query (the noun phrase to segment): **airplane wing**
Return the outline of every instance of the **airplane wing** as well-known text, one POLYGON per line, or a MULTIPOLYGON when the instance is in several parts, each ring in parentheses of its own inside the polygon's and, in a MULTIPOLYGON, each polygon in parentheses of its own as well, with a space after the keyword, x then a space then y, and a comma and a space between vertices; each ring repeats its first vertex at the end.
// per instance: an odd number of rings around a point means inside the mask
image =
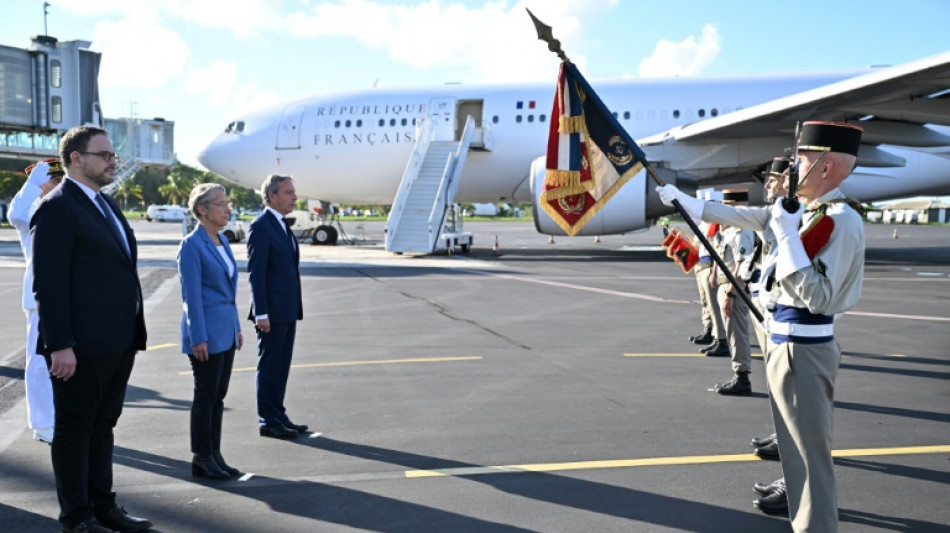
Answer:
MULTIPOLYGON (((862 121, 865 131, 862 143, 923 147, 950 146, 950 136, 924 125, 950 126, 950 51, 898 66, 886 68, 705 120, 636 140, 641 146, 683 144, 696 147, 722 144, 727 141, 762 138, 784 138, 790 146, 796 121, 815 120, 862 121)), ((769 162, 774 155, 774 146, 770 146, 771 153, 762 155, 761 162, 769 162)), ((752 161, 737 161, 733 168, 739 169, 752 161)), ((700 163, 694 159, 690 163, 700 163)))

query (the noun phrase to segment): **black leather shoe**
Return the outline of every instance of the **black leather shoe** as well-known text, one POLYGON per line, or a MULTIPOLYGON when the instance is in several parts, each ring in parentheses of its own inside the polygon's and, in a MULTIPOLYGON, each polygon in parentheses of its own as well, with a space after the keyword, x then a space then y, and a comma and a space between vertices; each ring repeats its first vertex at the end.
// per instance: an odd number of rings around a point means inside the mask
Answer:
POLYGON ((784 477, 776 480, 768 484, 754 483, 753 488, 754 491, 763 496, 767 496, 779 488, 785 486, 785 481, 784 477))
POLYGON ((784 484, 770 494, 754 501, 753 505, 764 513, 772 515, 783 515, 788 516, 788 498, 784 484))
POLYGON ((63 533, 114 533, 114 531, 102 525, 94 519, 88 519, 90 520, 83 521, 71 528, 62 528, 63 533))
POLYGON ((718 339, 714 339, 709 345, 699 349, 698 351, 701 353, 705 353, 714 349, 718 348, 721 343, 722 342, 718 339))
POLYGON ((710 345, 703 353, 707 356, 712 357, 730 357, 731 355, 730 349, 727 343, 720 341, 710 345))
POLYGON ((197 477, 216 479, 228 479, 231 477, 228 473, 221 469, 219 465, 211 455, 201 455, 195 454, 192 461, 191 466, 192 476, 197 477))
POLYGON ((761 447, 769 444, 777 440, 777 435, 774 433, 767 437, 755 437, 750 441, 750 445, 755 448, 761 447))
POLYGON ((707 345, 713 342, 714 340, 710 330, 709 332, 708 330, 699 335, 694 335, 689 337, 689 340, 694 343, 700 345, 707 345))
POLYGON ((309 426, 304 424, 295 424, 289 421, 283 424, 286 428, 292 429, 298 432, 298 433, 302 433, 308 431, 309 426))
POLYGON ((273 426, 261 426, 259 430, 260 436, 281 439, 296 439, 300 434, 294 429, 289 428, 282 425, 275 425, 273 426))
POLYGON ((241 471, 227 464, 221 455, 219 451, 215 451, 211 454, 216 464, 218 465, 220 469, 226 473, 231 477, 239 477, 243 475, 241 471))
POLYGON ((734 377, 730 382, 717 384, 715 388, 716 392, 722 395, 751 395, 752 390, 750 381, 746 375, 741 374, 734 377))
POLYGON ((757 456, 763 459, 770 460, 780 460, 780 455, 777 441, 773 441, 773 442, 765 446, 759 447, 755 449, 753 453, 757 456))
POLYGON ((129 515, 123 507, 116 507, 105 513, 97 513, 96 518, 101 524, 113 530, 123 533, 131 533, 144 531, 152 527, 152 522, 146 519, 129 515))

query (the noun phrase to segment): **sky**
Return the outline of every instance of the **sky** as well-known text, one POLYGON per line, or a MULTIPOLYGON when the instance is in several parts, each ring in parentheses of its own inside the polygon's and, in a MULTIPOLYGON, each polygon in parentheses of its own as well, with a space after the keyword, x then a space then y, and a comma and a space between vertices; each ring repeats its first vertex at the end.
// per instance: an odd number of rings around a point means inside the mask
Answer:
MULTIPOLYGON (((895 65, 950 50, 946 27, 950 17, 950 0, 797 0, 793 2, 721 0, 530 0, 526 1, 254 0, 51 0, 47 18, 48 34, 61 40, 91 40, 91 50, 103 53, 99 81, 102 109, 106 117, 161 117, 175 122, 175 150, 181 162, 199 167, 196 154, 241 113, 282 101, 332 91, 442 84, 448 82, 475 83, 550 81, 553 89, 559 61, 537 37, 525 7, 550 26, 566 52, 596 88, 596 80, 669 76, 704 76, 855 69, 873 65, 895 65)), ((0 44, 28 48, 31 35, 44 34, 43 0, 4 1, 0 25, 0 44)))

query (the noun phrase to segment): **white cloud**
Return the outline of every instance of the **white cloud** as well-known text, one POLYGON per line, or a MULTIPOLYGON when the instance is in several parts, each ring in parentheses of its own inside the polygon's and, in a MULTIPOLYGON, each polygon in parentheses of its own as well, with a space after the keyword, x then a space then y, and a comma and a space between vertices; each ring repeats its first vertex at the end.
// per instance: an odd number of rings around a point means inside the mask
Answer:
POLYGON ((103 56, 99 80, 101 84, 138 88, 147 90, 157 88, 169 81, 182 77, 185 65, 191 55, 191 50, 179 34, 165 27, 153 20, 148 20, 140 15, 135 18, 97 24, 94 32, 92 48, 102 52, 103 56))
POLYGON ((270 90, 261 88, 256 81, 251 81, 235 89, 232 96, 232 114, 239 113, 262 108, 269 106, 283 100, 278 94, 270 90))
POLYGON ((192 94, 206 94, 210 104, 220 106, 228 102, 237 81, 237 69, 235 63, 218 60, 208 67, 192 70, 185 82, 185 92, 192 94))
POLYGON ((699 41, 692 35, 679 42, 664 40, 658 42, 653 54, 640 62, 639 75, 645 77, 687 76, 699 73, 718 56, 721 49, 720 42, 720 36, 716 27, 707 23, 702 29, 699 41))
POLYGON ((281 2, 272 0, 170 0, 164 5, 167 17, 175 17, 187 20, 201 27, 230 30, 235 34, 242 37, 259 33, 265 30, 281 31, 281 2))
MULTIPOLYGON (((504 1, 489 2, 476 8, 457 3, 445 4, 436 0, 412 5, 394 5, 368 0, 341 0, 337 2, 319 4, 309 10, 288 14, 286 26, 288 31, 300 37, 350 37, 369 47, 383 51, 399 62, 417 68, 457 68, 466 79, 453 81, 485 82, 516 81, 549 78, 557 59, 538 38, 525 9, 526 2, 511 3, 504 1)), ((555 36, 565 44, 580 39, 581 19, 615 4, 617 0, 554 0, 530 8, 540 19, 555 28, 555 36)), ((583 63, 583 56, 571 57, 576 63, 583 63)))

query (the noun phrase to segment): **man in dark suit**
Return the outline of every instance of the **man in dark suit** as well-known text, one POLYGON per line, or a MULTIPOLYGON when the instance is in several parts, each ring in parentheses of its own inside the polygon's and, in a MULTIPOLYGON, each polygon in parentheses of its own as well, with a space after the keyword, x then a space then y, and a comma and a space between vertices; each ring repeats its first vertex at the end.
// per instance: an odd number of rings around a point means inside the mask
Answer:
POLYGON ((52 379, 55 413, 55 430, 51 454, 60 508, 59 520, 64 532, 142 531, 152 526, 148 520, 131 516, 118 506, 112 488, 113 430, 120 415, 136 352, 145 348, 146 336, 141 287, 136 268, 137 252, 135 236, 115 202, 98 191, 114 181, 117 157, 105 130, 84 126, 69 130, 61 140, 60 153, 67 175, 63 182, 44 198, 32 220, 34 289, 39 315, 39 334, 37 351, 46 357, 52 379))
POLYGON ((299 249, 285 216, 293 211, 297 199, 293 178, 272 174, 262 183, 261 194, 267 208, 250 224, 247 247, 248 259, 247 265, 251 290, 251 305, 249 319, 255 323, 258 339, 257 404, 261 436, 276 438, 294 438, 309 428, 305 425, 292 423, 285 411, 284 402, 291 362, 297 321, 302 319, 302 301, 299 268, 299 249))

